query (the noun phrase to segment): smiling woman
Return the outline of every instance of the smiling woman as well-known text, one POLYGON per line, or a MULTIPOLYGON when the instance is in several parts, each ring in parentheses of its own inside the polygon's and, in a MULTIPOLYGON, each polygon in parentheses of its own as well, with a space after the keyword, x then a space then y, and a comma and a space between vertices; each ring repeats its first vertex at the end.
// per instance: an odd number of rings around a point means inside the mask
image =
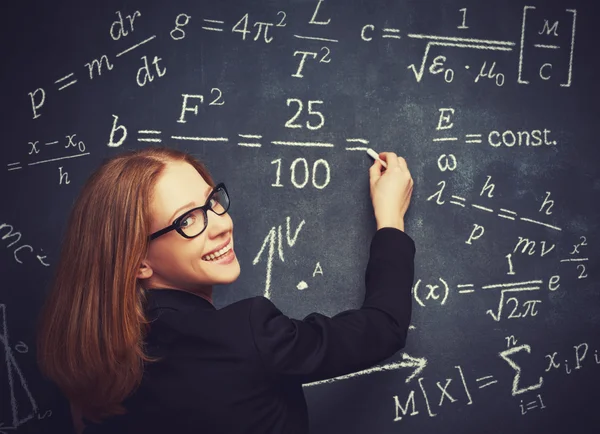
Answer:
POLYGON ((60 385, 75 411, 93 421, 115 414, 125 413, 121 403, 142 381, 143 363, 154 360, 144 352, 144 339, 149 323, 145 316, 146 289, 156 287, 186 290, 212 301, 212 285, 216 283, 230 283, 239 276, 239 265, 233 253, 228 256, 227 267, 222 267, 200 258, 221 248, 224 241, 232 245, 232 222, 219 203, 223 196, 213 190, 214 182, 204 165, 186 153, 166 148, 148 148, 143 150, 125 152, 104 162, 89 178, 72 209, 51 291, 40 319, 38 338, 38 359, 43 373, 60 385), (212 223, 188 235, 190 218, 175 219, 174 231, 166 232, 150 241, 148 235, 173 224, 172 215, 207 200, 206 207, 199 212, 208 219, 207 210, 213 210, 212 223), (70 368, 85 365, 85 370, 70 368))
POLYGON ((71 212, 54 280, 38 325, 38 360, 42 373, 56 383, 70 401, 75 430, 83 434, 154 433, 308 433, 308 415, 302 384, 356 372, 388 358, 404 346, 411 316, 411 288, 414 276, 415 243, 403 230, 403 218, 412 190, 412 180, 404 160, 392 153, 379 154, 388 166, 384 174, 380 159, 368 170, 378 229, 373 238, 365 277, 366 291, 363 306, 329 318, 316 312, 299 321, 285 316, 270 300, 262 296, 249 297, 218 310, 212 303, 213 285, 233 283, 241 274, 234 248, 233 222, 229 215, 230 199, 225 183, 215 184, 203 164, 186 153, 166 148, 149 148, 121 153, 103 162, 86 182, 71 212))
POLYGON ((206 182, 199 171, 192 164, 184 162, 169 162, 155 186, 150 206, 150 212, 152 216, 150 227, 151 234, 147 253, 141 264, 138 277, 144 289, 155 288, 168 288, 189 291, 201 296, 212 302, 212 285, 232 283, 239 275, 240 267, 232 249, 227 257, 217 260, 214 253, 232 244, 233 232, 233 223, 227 212, 230 203, 228 193, 224 184, 214 185, 206 182), (229 267, 216 267, 226 263, 229 267))

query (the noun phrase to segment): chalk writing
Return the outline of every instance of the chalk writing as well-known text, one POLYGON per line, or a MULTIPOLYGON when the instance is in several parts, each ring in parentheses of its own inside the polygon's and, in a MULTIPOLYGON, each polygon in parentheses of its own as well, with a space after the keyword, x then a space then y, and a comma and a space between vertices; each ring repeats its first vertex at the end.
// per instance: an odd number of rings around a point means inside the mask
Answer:
MULTIPOLYGON (((513 41, 433 35, 418 33, 407 33, 408 40, 422 40, 427 41, 420 64, 411 64, 406 68, 413 72, 416 82, 421 82, 426 71, 432 75, 442 74, 446 82, 451 83, 455 76, 455 71, 447 66, 448 58, 444 55, 438 55, 429 63, 429 54, 433 47, 463 48, 488 51, 513 51, 519 45, 518 77, 516 81, 520 84, 531 83, 523 77, 524 53, 531 48, 526 44, 532 32, 526 24, 536 9, 534 6, 524 6, 523 11, 520 44, 513 41)), ((570 34, 558 34, 558 20, 551 25, 547 21, 537 23, 542 29, 534 34, 548 39, 548 43, 537 43, 530 45, 537 50, 557 50, 562 47, 556 40, 567 38, 566 43, 569 47, 568 56, 568 72, 559 86, 570 87, 572 82, 577 10, 573 9, 565 9, 571 20, 570 34)), ((231 28, 231 33, 241 35, 241 40, 245 41, 247 37, 255 42, 261 40, 268 45, 274 41, 273 29, 286 27, 287 12, 277 10, 273 22, 259 21, 252 21, 249 13, 244 14, 231 28)), ((328 64, 332 61, 331 48, 327 45, 322 45, 318 51, 297 49, 292 50, 292 56, 298 59, 297 67, 291 76, 302 80, 307 70, 306 61, 328 64)), ((140 10, 126 16, 126 22, 121 11, 116 11, 118 19, 112 22, 109 31, 111 38, 115 41, 134 33, 134 21, 142 15, 140 10)), ((498 86, 503 86, 506 79, 505 73, 497 70, 496 61, 483 61, 473 82, 477 83, 484 78, 498 86)), ((186 29, 192 19, 192 15, 182 12, 174 18, 174 27, 168 30, 172 40, 179 41, 186 37, 186 29)), ((109 72, 114 66, 106 53, 85 64, 88 69, 90 80, 94 78, 94 69, 99 77, 104 66, 109 72)), ((42 116, 40 111, 46 100, 46 91, 40 87, 29 93, 34 120, 42 116)), ((223 34, 226 22, 215 17, 201 19, 200 28, 208 32, 223 34)), ((138 71, 136 79, 139 86, 143 86, 155 77, 150 71, 148 58, 143 56, 144 65, 138 71)), ((339 39, 335 38, 294 33, 292 37, 304 41, 331 44, 339 43, 339 39)), ((546 61, 539 67, 539 76, 542 81, 548 81, 559 74, 555 72, 554 62, 546 61)), ((402 40, 401 29, 387 25, 381 29, 381 40, 402 40)), ((328 26, 332 21, 331 17, 318 19, 318 16, 323 0, 319 0, 309 21, 309 25, 328 26)), ((364 24, 357 30, 362 41, 372 43, 373 35, 377 28, 374 24, 364 24)), ((77 83, 73 71, 55 81, 60 92, 77 83)), ((155 34, 115 54, 116 59, 155 39, 155 34)), ((157 76, 162 78, 167 68, 160 69, 158 63, 161 59, 155 55, 152 62, 157 76)), ((464 31, 470 28, 465 25, 468 8, 462 8, 462 24, 456 28, 464 31)), ((470 70, 470 65, 465 65, 466 70, 470 70)))
POLYGON ((7 163, 7 171, 14 171, 23 169, 23 165, 32 166, 86 156, 90 155, 90 152, 86 152, 86 147, 84 141, 76 139, 76 134, 66 134, 64 140, 39 141, 41 140, 29 141, 27 143, 29 147, 28 156, 36 156, 42 153, 45 155, 48 153, 50 148, 45 148, 48 146, 56 148, 62 144, 64 145, 63 149, 70 149, 75 148, 75 153, 70 155, 66 155, 50 158, 39 159, 25 163, 19 161, 7 163))
MULTIPOLYGON (((255 265, 259 263, 267 245, 269 250, 266 254, 266 274, 264 294, 265 298, 270 298, 271 294, 270 289, 271 283, 272 269, 275 251, 275 244, 277 240, 277 251, 279 259, 284 262, 282 229, 281 225, 272 227, 267 235, 264 239, 263 243, 259 251, 251 263, 255 265)), ((290 227, 290 218, 289 215, 286 219, 286 236, 287 244, 290 248, 294 246, 298 238, 300 232, 305 222, 304 220, 301 221, 292 235, 292 230, 290 227)))
MULTIPOLYGON (((26 379, 11 346, 9 338, 7 312, 6 305, 0 303, 0 351, 3 353, 1 359, 6 365, 2 371, 8 378, 0 378, 3 388, 3 397, 10 397, 11 414, 0 415, 0 432, 5 432, 16 430, 22 425, 33 418, 44 419, 52 416, 52 410, 47 410, 42 415, 36 401, 29 387, 26 379), (7 393, 5 393, 4 384, 8 385, 7 393)), ((21 354, 29 352, 26 344, 21 342, 15 345, 15 349, 21 354)))

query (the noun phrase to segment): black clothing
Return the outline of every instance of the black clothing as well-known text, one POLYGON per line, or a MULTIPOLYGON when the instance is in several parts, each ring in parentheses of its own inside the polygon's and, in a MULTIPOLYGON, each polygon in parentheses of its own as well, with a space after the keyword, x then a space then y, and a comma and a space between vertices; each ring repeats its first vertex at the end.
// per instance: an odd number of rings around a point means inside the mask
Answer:
POLYGON ((169 289, 153 289, 148 291, 148 314, 154 319, 147 340, 149 355, 164 357, 163 361, 146 365, 142 386, 123 403, 130 413, 105 420, 101 425, 89 425, 83 434, 108 433, 177 433, 234 434, 238 433, 275 434, 308 434, 308 415, 302 384, 346 374, 368 368, 389 357, 404 347, 411 316, 411 288, 413 283, 415 246, 413 240, 404 232, 394 228, 382 228, 373 235, 365 277, 366 291, 362 308, 344 311, 331 318, 314 312, 301 321, 287 317, 267 298, 258 296, 242 300, 218 310, 207 300, 192 293, 169 289))

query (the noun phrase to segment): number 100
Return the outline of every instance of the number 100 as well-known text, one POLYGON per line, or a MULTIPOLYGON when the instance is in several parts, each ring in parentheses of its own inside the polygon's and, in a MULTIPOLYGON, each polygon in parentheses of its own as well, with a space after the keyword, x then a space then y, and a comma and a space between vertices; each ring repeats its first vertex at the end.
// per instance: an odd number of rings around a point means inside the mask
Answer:
MULTIPOLYGON (((290 180, 295 187, 300 189, 305 187, 309 181, 310 171, 306 158, 296 158, 290 166, 290 180), (297 170, 304 172, 303 176, 296 171, 297 165, 301 164, 302 168, 297 170), (304 179, 299 182, 297 174, 304 179)), ((312 166, 312 185, 318 189, 323 189, 330 183, 330 167, 327 161, 323 159, 317 159, 312 166), (316 179, 317 171, 321 166, 324 171, 324 182, 318 183, 316 179)), ((281 167, 282 163, 281 159, 277 159, 271 162, 271 164, 277 164, 276 178, 276 182, 270 186, 277 187, 284 187, 281 183, 281 167)))

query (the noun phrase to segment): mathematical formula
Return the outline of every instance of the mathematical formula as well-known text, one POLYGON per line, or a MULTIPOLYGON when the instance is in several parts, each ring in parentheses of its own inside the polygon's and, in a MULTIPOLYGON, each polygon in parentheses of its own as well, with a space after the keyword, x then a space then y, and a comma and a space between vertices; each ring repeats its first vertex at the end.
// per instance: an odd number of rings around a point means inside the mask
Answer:
MULTIPOLYGON (((92 54, 85 60, 45 83, 32 83, 22 94, 27 100, 27 118, 35 123, 69 92, 78 92, 83 81, 97 82, 107 75, 122 74, 134 88, 149 92, 149 83, 166 80, 181 72, 182 65, 171 63, 164 50, 177 51, 183 42, 225 39, 234 46, 257 44, 279 56, 273 41, 289 42, 283 52, 287 58, 285 78, 296 83, 339 66, 343 42, 362 48, 386 47, 381 56, 393 56, 390 47, 406 47, 413 50, 391 74, 408 76, 415 87, 437 83, 447 87, 459 81, 491 91, 508 85, 570 88, 574 82, 577 10, 569 7, 547 16, 545 6, 526 5, 514 10, 521 31, 510 38, 478 34, 469 7, 458 8, 447 16, 454 34, 417 33, 402 26, 402 16, 391 16, 380 22, 368 18, 350 25, 344 35, 335 35, 333 25, 338 19, 325 0, 314 0, 309 16, 299 16, 298 11, 271 9, 262 21, 242 10, 228 21, 217 15, 202 15, 182 10, 168 17, 168 26, 157 32, 147 26, 151 21, 144 11, 118 10, 105 24, 112 49, 92 54), (469 63, 459 59, 466 49, 480 53, 481 58, 469 63), (136 63, 125 64, 122 60, 136 55, 136 63)), ((563 235, 570 248, 567 254, 560 254, 552 235, 562 235, 565 221, 557 221, 553 211, 562 206, 552 189, 539 190, 534 211, 526 211, 523 203, 507 207, 493 195, 503 187, 492 173, 477 186, 478 195, 452 190, 447 180, 419 187, 426 192, 423 206, 459 215, 472 213, 478 221, 453 235, 466 252, 498 235, 488 227, 502 231, 507 226, 523 232, 511 239, 506 251, 491 252, 490 257, 503 265, 503 275, 461 280, 454 276, 437 276, 423 269, 411 289, 419 314, 483 297, 485 308, 468 314, 485 318, 491 326, 530 324, 548 314, 547 297, 564 291, 568 280, 570 291, 578 290, 571 282, 589 279, 590 235, 580 233, 563 235), (529 275, 523 260, 533 257, 549 265, 547 275, 529 275), (546 229, 549 235, 525 236, 526 229, 546 229)), ((310 190, 310 194, 332 194, 332 182, 340 172, 336 163, 342 150, 350 165, 365 158, 365 150, 380 138, 348 133, 321 139, 324 131, 338 120, 328 98, 291 93, 276 99, 273 108, 285 133, 264 133, 231 123, 226 135, 199 128, 202 113, 222 114, 239 101, 213 76, 202 89, 185 89, 185 93, 178 92, 168 120, 159 126, 148 123, 133 129, 116 106, 97 121, 105 131, 97 143, 112 150, 133 142, 141 145, 179 142, 212 146, 254 154, 271 146, 282 154, 263 162, 268 169, 262 187, 310 190), (318 155, 289 158, 288 149, 314 149, 318 155)), ((553 374, 568 376, 600 369, 600 355, 592 342, 573 342, 572 351, 539 350, 539 345, 520 344, 515 336, 506 336, 506 347, 491 353, 511 369, 512 379, 504 385, 498 373, 455 365, 450 378, 435 378, 425 356, 401 352, 397 361, 339 377, 303 385, 309 387, 402 370, 407 372, 399 391, 389 397, 391 424, 417 415, 433 418, 447 410, 449 404, 475 405, 480 394, 502 389, 513 398, 512 412, 524 416, 553 408, 543 389, 553 374), (544 372, 525 375, 524 359, 544 360, 544 372)), ((485 149, 492 157, 503 152, 533 154, 567 148, 556 125, 543 119, 530 128, 515 128, 500 122, 464 131, 457 127, 460 121, 458 110, 444 103, 432 117, 430 146, 441 148, 431 163, 446 176, 464 167, 453 146, 485 149)), ((320 277, 337 265, 314 257, 308 278, 284 280, 284 285, 272 284, 280 271, 277 267, 295 254, 296 244, 309 231, 304 218, 287 215, 269 223, 254 247, 251 263, 264 277, 263 296, 274 299, 273 287, 308 292, 321 290, 320 277)), ((50 138, 28 131, 21 143, 22 156, 5 166, 12 176, 49 165, 56 165, 55 179, 62 187, 72 183, 62 163, 92 156, 92 137, 67 129, 50 138)), ((12 414, 0 423, 0 432, 14 429, 35 417, 42 419, 52 415, 52 411, 41 412, 17 363, 15 352, 27 354, 26 343, 9 344, 5 305, 0 304, 0 344, 4 352, 9 378, 0 381, 9 385, 12 414), (26 398, 17 404, 17 395, 26 398)), ((41 248, 22 242, 26 229, 0 220, 0 237, 15 263, 47 267, 51 264, 41 248)))
MULTIPOLYGON (((415 63, 408 65, 407 69, 412 71, 416 82, 422 81, 426 71, 432 75, 442 74, 446 82, 454 81, 455 71, 447 66, 447 56, 439 55, 429 61, 430 52, 437 47, 457 48, 490 51, 513 51, 519 46, 517 82, 521 84, 529 84, 531 79, 522 75, 527 52, 531 50, 557 52, 564 44, 569 47, 568 54, 562 63, 566 65, 566 73, 555 71, 556 60, 540 61, 539 78, 544 82, 558 76, 562 77, 561 87, 570 87, 572 82, 577 10, 565 9, 566 16, 561 20, 553 21, 542 18, 535 6, 523 6, 522 23, 519 43, 511 41, 409 33, 404 36, 411 40, 426 41, 424 53, 419 66, 415 63), (566 25, 568 32, 561 31, 566 25)), ((247 12, 228 29, 232 35, 239 35, 242 41, 262 41, 268 45, 275 39, 275 30, 284 33, 288 20, 286 11, 276 11, 273 22, 252 21, 247 12)), ((294 34, 293 38, 313 43, 326 43, 316 51, 293 49, 291 55, 298 60, 297 69, 289 75, 301 79, 312 67, 308 63, 331 64, 334 58, 329 45, 338 43, 340 39, 294 34)), ((152 35, 117 53, 112 61, 106 53, 84 64, 90 80, 102 75, 102 71, 113 71, 115 60, 156 39, 156 35, 152 35)), ((141 64, 135 75, 136 84, 141 87, 166 75, 168 69, 157 55, 149 57, 145 55, 140 58, 141 64)), ((109 30, 110 37, 115 41, 129 37, 135 33, 134 23, 139 23, 143 15, 139 10, 124 16, 124 12, 116 11, 117 20, 111 23, 109 30)), ((171 39, 176 42, 186 38, 191 30, 193 15, 181 13, 174 18, 174 27, 168 31, 171 39)), ((486 79, 501 87, 505 81, 505 74, 497 70, 496 63, 484 61, 473 81, 477 83, 486 79)), ((47 98, 46 88, 39 87, 28 93, 34 120, 40 117, 47 98)), ((379 30, 374 24, 365 24, 356 30, 356 38, 365 43, 372 43, 379 30)), ((226 30, 226 22, 212 17, 201 19, 200 30, 221 33, 226 30)), ((334 18, 318 17, 327 13, 320 9, 325 0, 318 0, 308 26, 328 26, 334 18)), ((79 82, 73 71, 53 81, 60 93, 79 82)), ((382 39, 400 40, 403 36, 400 28, 383 27, 379 34, 382 39)), ((457 12, 458 30, 468 32, 468 8, 462 8, 457 12)), ((471 65, 464 65, 467 71, 471 65)))

